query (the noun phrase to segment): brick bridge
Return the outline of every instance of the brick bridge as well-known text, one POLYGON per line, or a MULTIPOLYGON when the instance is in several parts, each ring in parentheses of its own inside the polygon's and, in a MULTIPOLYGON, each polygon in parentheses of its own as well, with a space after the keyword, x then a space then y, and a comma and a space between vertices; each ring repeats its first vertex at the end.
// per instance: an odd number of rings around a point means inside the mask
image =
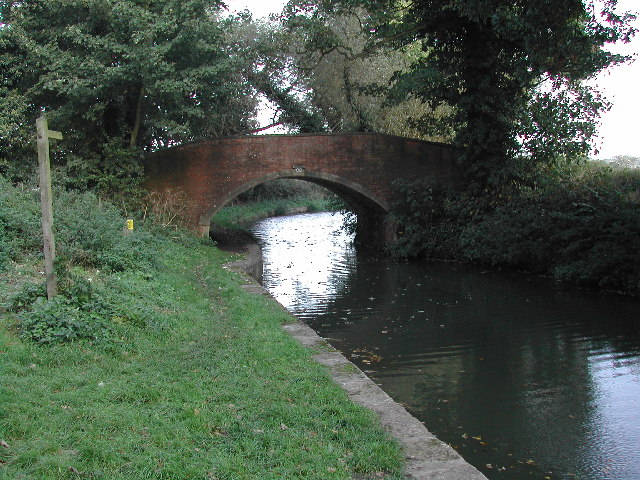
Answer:
POLYGON ((462 184, 462 175, 458 165, 456 151, 448 145, 380 134, 357 133, 353 134, 322 134, 243 136, 209 139, 160 150, 148 155, 145 161, 146 180, 145 187, 150 191, 163 191, 167 188, 180 189, 187 194, 189 201, 187 217, 191 227, 207 236, 212 218, 223 206, 248 189, 268 181, 280 178, 291 178, 304 180, 318 184, 341 196, 357 215, 358 221, 356 235, 362 243, 377 246, 392 243, 395 238, 395 229, 387 217, 396 193, 393 182, 397 180, 411 181, 422 179, 456 188, 462 184))

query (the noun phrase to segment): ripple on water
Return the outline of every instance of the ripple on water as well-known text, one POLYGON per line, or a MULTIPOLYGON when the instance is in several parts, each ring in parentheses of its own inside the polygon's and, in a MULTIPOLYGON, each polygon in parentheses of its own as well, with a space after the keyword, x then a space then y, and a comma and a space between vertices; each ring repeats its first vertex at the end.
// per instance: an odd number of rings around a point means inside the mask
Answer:
POLYGON ((421 264, 400 264, 355 252, 350 236, 339 230, 341 218, 328 213, 268 219, 257 224, 253 232, 261 239, 265 260, 264 285, 282 304, 344 352, 442 439, 456 447, 462 455, 491 479, 527 479, 640 480, 640 300, 561 289, 547 279, 506 272, 494 272, 465 265, 429 263, 421 264))

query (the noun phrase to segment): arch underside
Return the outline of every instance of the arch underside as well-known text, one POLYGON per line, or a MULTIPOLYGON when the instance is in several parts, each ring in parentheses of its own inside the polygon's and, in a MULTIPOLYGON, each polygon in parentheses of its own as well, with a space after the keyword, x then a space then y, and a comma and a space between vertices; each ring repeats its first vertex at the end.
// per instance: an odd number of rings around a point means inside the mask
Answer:
POLYGON ((317 184, 340 196, 356 214, 379 218, 386 216, 390 208, 386 200, 380 198, 372 192, 356 182, 328 173, 303 170, 286 170, 265 175, 252 180, 231 191, 215 205, 210 208, 200 219, 200 225, 204 227, 209 226, 213 217, 228 203, 244 192, 258 185, 281 178, 289 178, 307 181, 317 184))

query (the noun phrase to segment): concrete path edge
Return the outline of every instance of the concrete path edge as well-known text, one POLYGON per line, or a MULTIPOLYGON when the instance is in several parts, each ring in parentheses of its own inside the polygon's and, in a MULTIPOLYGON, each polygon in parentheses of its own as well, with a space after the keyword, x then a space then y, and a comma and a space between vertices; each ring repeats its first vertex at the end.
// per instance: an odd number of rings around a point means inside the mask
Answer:
MULTIPOLYGON (((290 314, 293 322, 282 326, 292 337, 315 353, 313 357, 319 363, 326 366, 335 382, 343 388, 354 402, 371 410, 377 414, 383 427, 403 448, 406 461, 405 473, 408 479, 423 480, 487 480, 485 476, 461 457, 453 448, 436 438, 424 425, 393 399, 351 362, 312 329, 290 314)), ((243 273, 246 279, 243 288, 250 293, 271 296, 255 279, 256 265, 262 265, 262 257, 259 245, 247 245, 245 249, 246 253, 243 259, 227 264, 225 268, 243 273)))

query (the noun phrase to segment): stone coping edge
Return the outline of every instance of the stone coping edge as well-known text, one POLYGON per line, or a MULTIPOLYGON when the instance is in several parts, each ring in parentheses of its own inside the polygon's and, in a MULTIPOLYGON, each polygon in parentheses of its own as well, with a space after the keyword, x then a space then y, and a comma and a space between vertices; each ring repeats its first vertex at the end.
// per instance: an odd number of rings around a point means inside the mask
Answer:
MULTIPOLYGON (((405 474, 408 479, 423 480, 488 480, 485 476, 461 457, 454 449, 434 436, 423 424, 393 399, 351 362, 312 329, 287 312, 292 317, 293 323, 283 325, 284 330, 304 346, 314 352, 314 360, 327 367, 334 381, 345 390, 352 401, 369 409, 377 414, 383 428, 402 446, 405 456, 405 474)), ((225 265, 225 268, 242 273, 246 279, 243 289, 253 294, 272 296, 250 275, 255 269, 252 265, 262 262, 261 250, 256 246, 246 245, 246 258, 225 265)))

